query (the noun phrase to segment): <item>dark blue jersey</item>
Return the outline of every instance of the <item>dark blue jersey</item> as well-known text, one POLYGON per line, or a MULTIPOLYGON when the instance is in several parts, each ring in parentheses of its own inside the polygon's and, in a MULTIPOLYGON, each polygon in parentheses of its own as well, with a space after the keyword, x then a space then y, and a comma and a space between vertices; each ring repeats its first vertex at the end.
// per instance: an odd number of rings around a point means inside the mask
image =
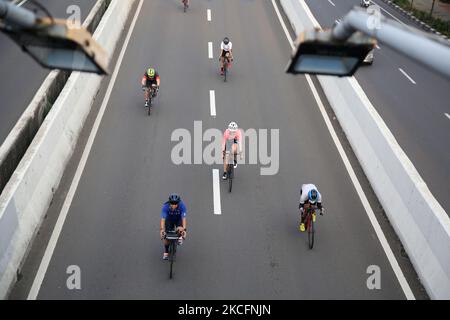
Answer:
POLYGON ((161 214, 161 218, 166 220, 166 222, 170 222, 175 223, 179 221, 187 216, 186 212, 186 208, 185 204, 181 201, 176 209, 172 211, 170 207, 170 204, 167 202, 163 205, 161 214))

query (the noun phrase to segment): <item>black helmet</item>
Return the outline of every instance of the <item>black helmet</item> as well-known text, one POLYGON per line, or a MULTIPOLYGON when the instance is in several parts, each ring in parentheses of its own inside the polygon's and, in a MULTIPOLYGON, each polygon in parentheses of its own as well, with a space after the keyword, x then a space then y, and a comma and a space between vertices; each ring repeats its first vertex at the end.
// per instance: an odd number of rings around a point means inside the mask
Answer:
POLYGON ((171 194, 169 197, 169 203, 173 205, 178 205, 181 200, 180 196, 177 194, 171 194))
POLYGON ((228 37, 225 37, 223 41, 225 45, 228 45, 230 41, 228 37))

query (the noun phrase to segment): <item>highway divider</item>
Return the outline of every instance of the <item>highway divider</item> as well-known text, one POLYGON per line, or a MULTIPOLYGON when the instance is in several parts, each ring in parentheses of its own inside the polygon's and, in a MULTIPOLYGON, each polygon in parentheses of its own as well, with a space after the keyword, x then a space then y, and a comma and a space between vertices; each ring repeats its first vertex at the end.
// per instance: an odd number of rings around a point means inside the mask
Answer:
MULTIPOLYGON (((323 76, 317 76, 318 80, 346 135, 362 167, 387 215, 390 222, 401 241, 423 285, 432 299, 450 299, 450 218, 434 197, 412 163, 397 142, 395 138, 367 97, 355 78, 342 78, 323 76)), ((296 34, 306 29, 317 27, 303 0, 280 0, 282 7, 296 34)))
MULTIPOLYGON (((72 155, 80 133, 104 78, 94 74, 73 72, 40 126, 36 124, 21 124, 23 130, 28 130, 29 126, 38 126, 38 131, 11 177, 0 195, 0 299, 5 299, 16 281, 20 270, 33 241, 49 207, 55 191, 58 187, 66 166, 72 155)), ((100 0, 83 26, 88 23, 93 23, 101 19, 93 35, 96 40, 110 55, 110 62, 116 47, 124 30, 135 0, 100 0), (109 4, 106 11, 100 15, 101 9, 105 2, 109 4)), ((58 71, 54 71, 49 76, 38 94, 36 103, 45 103, 49 96, 53 95, 60 81, 59 77, 63 77, 58 71)), ((42 107, 36 107, 31 110, 27 109, 29 121, 36 121, 36 114, 40 114, 42 107)))

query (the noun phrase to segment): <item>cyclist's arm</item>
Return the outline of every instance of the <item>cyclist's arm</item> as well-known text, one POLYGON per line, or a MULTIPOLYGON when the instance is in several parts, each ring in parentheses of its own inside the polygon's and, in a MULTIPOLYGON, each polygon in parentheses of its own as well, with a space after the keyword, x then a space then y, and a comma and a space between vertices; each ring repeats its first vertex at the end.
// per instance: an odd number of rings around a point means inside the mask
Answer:
POLYGON ((227 129, 224 133, 222 143, 222 152, 225 151, 226 143, 230 136, 230 131, 227 129))
POLYGON ((322 209, 322 196, 320 192, 318 192, 318 197, 317 204, 319 209, 322 209))
POLYGON ((161 218, 160 224, 160 228, 161 230, 165 230, 165 222, 167 218, 167 211, 166 206, 163 206, 160 218, 161 218))
POLYGON ((220 58, 221 60, 224 54, 224 44, 222 41, 221 46, 221 51, 220 58))
POLYGON ((159 87, 160 86, 160 82, 161 82, 159 74, 156 74, 156 78, 157 86, 159 87))
POLYGON ((300 202, 300 206, 303 206, 305 203, 307 199, 308 195, 307 193, 302 193, 302 194, 299 201, 300 202))
POLYGON ((184 231, 186 231, 187 225, 187 212, 185 204, 183 203, 184 202, 180 203, 181 214, 182 220, 182 226, 184 231))
POLYGON ((237 136, 236 137, 238 141, 239 151, 240 154, 242 154, 242 132, 240 128, 237 132, 237 136))
POLYGON ((147 79, 145 75, 142 79, 141 83, 143 87, 147 85, 147 79))

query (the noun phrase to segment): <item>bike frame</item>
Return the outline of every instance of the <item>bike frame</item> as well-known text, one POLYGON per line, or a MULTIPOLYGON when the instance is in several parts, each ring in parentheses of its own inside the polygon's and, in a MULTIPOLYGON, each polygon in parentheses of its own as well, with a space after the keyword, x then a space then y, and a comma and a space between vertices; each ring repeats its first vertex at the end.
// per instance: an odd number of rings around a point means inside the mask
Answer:
POLYGON ((176 231, 167 231, 164 238, 169 241, 169 260, 168 260, 170 264, 169 278, 172 279, 173 275, 173 263, 175 262, 175 258, 178 244, 178 240, 180 236, 180 234, 176 231))

